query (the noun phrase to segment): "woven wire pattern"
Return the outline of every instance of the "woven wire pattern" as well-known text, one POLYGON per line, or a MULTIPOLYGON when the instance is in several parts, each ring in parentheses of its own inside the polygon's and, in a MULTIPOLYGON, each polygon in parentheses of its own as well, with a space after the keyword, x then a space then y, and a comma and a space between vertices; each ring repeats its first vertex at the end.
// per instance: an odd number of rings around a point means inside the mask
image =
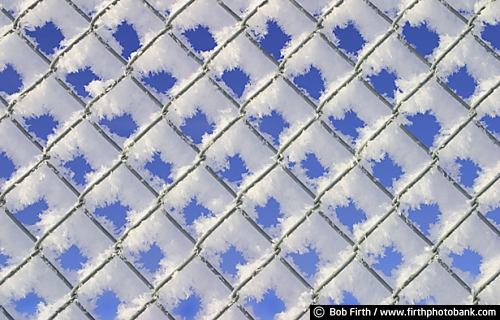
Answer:
POLYGON ((499 303, 500 283, 498 279, 499 226, 483 215, 499 205, 499 138, 478 120, 491 109, 499 97, 499 54, 475 32, 483 17, 500 11, 498 1, 477 2, 471 15, 459 11, 453 1, 414 1, 401 3, 397 12, 387 12, 378 1, 317 2, 317 7, 293 0, 252 2, 182 1, 171 3, 136 0, 96 1, 47 0, 19 5, 3 4, 0 43, 3 61, 10 59, 7 52, 28 51, 34 58, 13 66, 32 73, 20 94, 1 97, 0 121, 1 149, 16 164, 16 172, 0 188, 1 222, 0 248, 11 257, 0 273, 0 313, 9 320, 17 317, 11 303, 32 290, 47 301, 37 312, 37 318, 95 318, 95 299, 106 288, 120 292, 119 318, 177 318, 172 309, 192 292, 203 297, 199 318, 257 318, 246 302, 273 289, 286 306, 277 318, 308 318, 309 306, 341 298, 342 290, 351 290, 363 303, 414 303, 420 299, 440 285, 457 292, 445 299, 436 292, 437 303, 499 303), (400 31, 402 21, 425 5, 438 7, 461 27, 433 57, 424 58, 406 42, 400 31), (458 97, 443 80, 450 68, 444 61, 464 58, 463 47, 477 47, 492 72, 469 101, 458 97), (425 146, 404 126, 404 116, 422 108, 421 97, 438 93, 452 100, 430 106, 435 113, 453 111, 456 115, 432 149, 425 146), (354 58, 338 48, 330 33, 339 16, 352 14, 352 21, 362 11, 386 27, 354 58), (255 29, 265 17, 280 21, 277 6, 294 12, 309 27, 296 33, 279 62, 261 47, 255 29), (77 107, 60 115, 62 124, 46 143, 31 135, 22 121, 23 109, 44 100, 43 91, 65 100, 58 102, 77 107), (328 120, 352 95, 371 96, 380 113, 366 116, 371 122, 354 143, 336 130, 328 120), (108 16, 115 11, 117 16, 138 16, 155 21, 156 30, 147 30, 141 40, 141 48, 126 61, 109 40, 106 25, 114 22, 108 16), (53 56, 42 53, 24 30, 28 18, 36 13, 38 19, 63 24, 64 19, 79 19, 80 25, 53 56), (410 77, 394 101, 380 95, 366 79, 378 61, 397 59, 419 60, 418 68, 399 72, 410 77), (457 202, 433 233, 424 234, 407 215, 409 206, 429 191, 438 203, 454 196, 457 202), (465 154, 479 139, 491 146, 489 161, 480 163, 483 174, 473 188, 462 187, 448 160, 465 154), (184 119, 193 115, 181 113, 183 106, 201 104, 213 100, 219 110, 204 110, 216 123, 216 130, 197 145, 181 129, 184 119), (290 118, 296 120, 278 143, 258 130, 254 119, 272 104, 288 103, 290 118), (476 242, 484 248, 481 276, 472 281, 454 270, 444 255, 458 245, 472 248, 476 242), (216 48, 201 56, 179 33, 192 20, 207 24, 221 18, 216 48), (292 78, 312 64, 326 74, 328 86, 319 99, 313 99, 296 85, 292 78), (335 158, 328 175, 313 181, 290 163, 300 161, 305 150, 323 160, 333 152, 335 158), (390 277, 373 268, 373 254, 392 244, 403 252, 404 262, 398 273, 390 277), (89 98, 81 97, 64 79, 67 74, 87 66, 90 59, 93 73, 102 73, 89 98), (387 153, 404 168, 404 176, 388 189, 373 176, 372 165, 387 153), (344 205, 349 198, 360 208, 372 208, 365 223, 350 231, 336 218, 335 205, 344 205), (130 207, 124 229, 114 232, 108 222, 95 214, 96 209, 119 199, 130 207), (315 277, 306 276, 286 254, 302 250, 305 244, 316 248, 321 259, 315 277), (98 121, 129 112, 139 128, 128 140, 113 135, 98 121), (174 164, 176 172, 169 184, 159 183, 143 169, 155 152, 174 164), (257 220, 255 205, 263 206, 271 194, 279 203, 284 215, 276 228, 264 228, 257 220), (84 254, 92 258, 77 272, 64 271, 57 258, 72 245, 95 250, 84 254), (253 79, 241 98, 236 97, 220 78, 223 71, 240 67, 253 79), (81 154, 95 170, 84 186, 74 184, 63 163, 81 154), (224 169, 226 158, 239 152, 249 172, 240 184, 231 183, 217 174, 224 169), (140 79, 161 69, 171 72, 178 80, 170 94, 160 94, 140 79), (35 226, 27 227, 16 218, 16 212, 43 197, 50 207, 35 226), (220 256, 232 245, 244 252, 246 263, 235 276, 223 273, 219 265, 220 256), (146 251, 155 242, 167 258, 160 271, 151 273, 137 263, 137 252, 146 251), (194 197, 212 211, 189 226, 181 211, 194 197), (208 18, 195 15, 205 7, 220 15, 208 18), (49 16, 63 6, 75 16, 49 16), (143 108, 126 109, 127 99, 135 101, 143 108), (92 160, 93 148, 106 151, 92 160), (245 52, 252 53, 252 61, 244 61, 245 52), (473 232, 485 236, 475 242, 473 232), (168 155, 170 148, 182 153, 168 155), (51 286, 50 294, 43 287, 51 286))

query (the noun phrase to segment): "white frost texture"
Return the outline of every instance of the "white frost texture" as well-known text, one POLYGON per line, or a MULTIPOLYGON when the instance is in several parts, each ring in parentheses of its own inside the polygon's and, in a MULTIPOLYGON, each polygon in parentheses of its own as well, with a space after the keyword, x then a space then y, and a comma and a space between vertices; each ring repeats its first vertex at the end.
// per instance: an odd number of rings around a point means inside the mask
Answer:
POLYGON ((360 304, 500 304, 500 133, 481 120, 500 117, 500 50, 482 35, 488 27, 500 25, 500 1, 480 0, 343 0, 0 0, 0 125, 0 203, 0 319, 106 319, 100 313, 103 295, 110 292, 117 300, 115 319, 183 319, 179 308, 190 296, 198 299, 195 319, 309 319, 309 305, 341 303, 353 298, 360 304), (402 30, 424 26, 437 37, 437 46, 430 52, 421 55, 402 30), (419 114, 433 117, 438 128, 427 146, 410 128, 419 114), (463 69, 475 85, 469 96, 463 97, 449 85, 453 75, 463 69), (364 43, 353 52, 343 48, 343 39, 333 31, 353 26, 364 43), (267 52, 265 42, 273 26, 278 26, 286 38, 275 56, 267 52), (53 50, 46 50, 37 32, 50 25, 62 37, 53 50), (204 29, 211 35, 215 45, 202 51, 192 43, 189 32, 204 29), (395 89, 390 95, 379 92, 374 78, 384 72, 394 77, 395 89), (297 80, 317 71, 323 87, 314 95, 297 80), (130 53, 118 36, 124 24, 136 33, 137 45, 130 53), (378 169, 385 160, 398 168, 401 173, 384 184, 378 169), (476 273, 461 269, 458 260, 467 253, 477 258, 476 273), (338 125, 353 115, 364 124, 348 135, 338 125), (426 225, 414 216, 426 208, 434 208, 438 216, 426 225), (278 134, 263 129, 268 119, 278 117, 284 124, 278 134), (463 163, 471 165, 477 173, 471 184, 463 184, 463 163), (389 273, 380 268, 389 252, 400 257, 389 273), (113 121, 126 119, 134 128, 128 135, 120 134, 113 121), (271 294, 277 307, 274 315, 259 311, 271 294), (245 76, 239 91, 228 77, 233 71, 245 76), (313 157, 323 173, 315 175, 305 164, 313 157), (80 87, 71 79, 80 73, 92 77, 80 87), (201 128, 200 115, 211 129, 194 138, 193 132, 201 128), (55 124, 45 135, 37 134, 49 124, 36 124, 41 118, 55 124), (159 255, 154 269, 144 257, 152 252, 159 255), (37 300, 29 313, 20 306, 29 298, 37 300), (16 90, 1 89, 11 86, 10 72, 20 83, 16 90), (240 258, 231 269, 226 266, 233 252, 240 258), (350 224, 345 212, 363 216, 350 224), (309 258, 313 266, 307 270, 302 260, 309 258), (80 258, 77 267, 66 260, 80 258), (73 163, 80 163, 81 179, 73 163), (150 169, 159 162, 164 170, 150 169), (268 222, 272 209, 276 220, 268 222))

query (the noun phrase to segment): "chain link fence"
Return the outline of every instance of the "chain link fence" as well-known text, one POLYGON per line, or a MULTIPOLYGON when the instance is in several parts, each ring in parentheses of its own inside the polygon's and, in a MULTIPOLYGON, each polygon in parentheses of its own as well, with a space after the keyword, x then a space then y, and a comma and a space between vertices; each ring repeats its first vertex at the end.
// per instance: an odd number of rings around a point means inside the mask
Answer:
MULTIPOLYGON (((172 309, 194 292, 202 297, 199 318, 257 318, 248 299, 258 300, 271 288, 284 303, 286 309, 275 317, 308 319, 309 305, 342 301, 342 292, 352 291, 361 303, 412 303, 429 296, 427 290, 446 291, 447 299, 436 296, 437 303, 498 303, 499 289, 498 245, 499 227, 482 212, 494 209, 499 187, 498 158, 482 165, 484 174, 474 188, 464 188, 440 157, 450 158, 452 143, 468 146, 464 141, 476 142, 477 133, 496 149, 500 144, 497 136, 486 129, 480 119, 482 106, 498 98, 498 73, 485 80, 472 99, 461 99, 445 82, 440 65, 462 46, 481 46, 484 61, 500 62, 499 54, 475 32, 485 12, 492 15, 498 7, 495 1, 477 2, 471 15, 455 9, 459 2, 431 1, 406 1, 394 15, 369 1, 318 2, 319 10, 295 0, 251 2, 197 1, 170 3, 118 0, 99 4, 91 1, 37 1, 30 4, 4 3, 1 8, 3 25, 0 41, 3 63, 22 50, 31 50, 38 57, 36 61, 22 61, 14 69, 35 73, 19 94, 1 96, 2 151, 16 164, 16 171, 2 186, 0 197, 2 219, 0 248, 10 257, 0 274, 0 311, 7 320, 17 318, 13 303, 32 290, 46 300, 34 316, 45 319, 85 317, 95 319, 95 300, 106 288, 117 291, 120 302, 118 318, 177 318, 172 309), (405 106, 415 104, 420 91, 429 96, 434 90, 443 90, 461 108, 448 131, 432 149, 424 145, 404 126, 405 106), (405 17, 431 2, 462 23, 462 29, 448 39, 435 56, 425 59, 406 41, 400 30, 405 17), (355 143, 349 141, 327 121, 334 105, 365 91, 387 109, 355 143), (44 143, 28 132, 19 110, 42 99, 41 90, 59 98, 61 91, 81 108, 66 118, 63 125, 44 143), (261 47, 253 29, 263 17, 270 17, 277 5, 292 11, 308 22, 306 30, 299 30, 279 62, 261 47), (386 26, 384 33, 374 36, 356 58, 344 53, 331 35, 337 12, 370 12, 386 26), (399 50, 419 61, 418 70, 427 70, 410 79, 394 103, 374 89, 367 76, 377 60, 389 52, 387 43, 398 48, 389 59, 407 59, 399 50), (196 144, 181 130, 182 120, 174 117, 186 99, 211 100, 213 94, 223 97, 213 103, 227 104, 232 108, 204 143, 196 144), (86 26, 76 31, 53 56, 43 53, 25 32, 26 20, 33 13, 62 25, 73 16, 50 17, 64 5, 84 20, 86 26), (141 48, 126 61, 102 31, 112 19, 105 17, 118 10, 125 17, 148 13, 148 19, 156 19, 162 28, 143 36, 141 48), (259 113, 257 104, 272 104, 280 93, 311 108, 296 114, 300 117, 278 145, 257 129, 252 117, 259 113), (231 18, 234 23, 217 36, 217 47, 202 56, 178 33, 190 20, 208 23, 195 13, 196 5, 231 18), (109 109, 132 97, 138 91, 145 103, 157 109, 143 117, 134 136, 119 140, 99 123, 109 109), (320 99, 313 99, 292 81, 308 58, 322 46, 329 50, 326 63, 342 65, 320 99), (428 189, 440 200, 460 203, 433 234, 425 234, 407 215, 408 208, 428 189), (178 166, 173 182, 159 187, 144 170, 144 153, 166 150, 165 141, 174 149, 195 155, 178 166), (322 148, 338 148, 337 167, 325 179, 312 183, 289 163, 297 152, 298 147, 320 155, 322 148), (79 150, 84 156, 94 143, 111 153, 106 164, 88 161, 96 170, 84 187, 75 184, 60 165, 67 149, 79 150), (89 98, 82 97, 64 78, 75 69, 65 58, 85 55, 98 50, 92 69, 110 68, 89 98), (484 255, 480 278, 472 282, 455 270, 442 252, 450 252, 458 242, 465 248, 479 233, 485 237, 476 241, 494 258, 484 255), (418 168, 410 168, 393 188, 385 188, 374 175, 370 161, 381 157, 376 148, 388 153, 405 154, 421 162, 418 168), (150 64, 182 56, 171 64, 187 65, 170 96, 160 95, 140 78, 157 71, 150 64), (256 79, 240 100, 220 78, 223 71, 258 63, 264 58, 265 77, 256 79), (364 201, 349 192, 365 197, 374 211, 360 227, 350 231, 335 216, 335 197, 343 194, 361 209, 364 201), (126 228, 114 234, 104 220, 95 215, 95 209, 125 193, 131 193, 126 228), (401 272, 389 277, 374 268, 373 252, 391 245, 407 247, 401 272), (308 278, 288 256, 306 243, 316 248, 319 256, 327 255, 325 247, 335 247, 328 259, 322 257, 317 276, 308 278), (252 208, 263 205, 274 191, 281 207, 289 206, 277 229, 263 228, 252 208), (75 274, 62 268, 57 257, 73 243, 100 251, 83 254, 95 257, 75 274), (232 184, 218 174, 225 157, 234 155, 239 149, 250 172, 239 186, 232 184), (161 273, 148 273, 134 258, 133 252, 146 251, 154 240, 166 257, 161 273), (220 257, 231 244, 246 249, 246 265, 240 267, 237 277, 226 274, 220 268, 220 257), (16 212, 44 196, 50 207, 36 228, 19 222, 16 212), (193 227, 187 224, 181 213, 194 194, 215 213, 193 227), (88 229, 89 222, 97 232, 86 243, 70 233, 88 229), (270 158, 252 167, 252 156, 243 153, 256 144, 259 148, 246 151, 270 158), (253 63, 235 57, 233 65, 223 62, 233 55, 242 57, 251 50, 253 63), (391 146, 394 141, 410 141, 412 145, 391 146), (451 191, 442 192, 440 181, 445 181, 451 191), (15 257, 7 249, 12 247, 20 250, 15 257), (67 244, 58 249, 58 241, 67 244), (111 64, 104 55, 112 56, 111 64)), ((172 162, 178 164, 187 158, 179 154, 172 162)))

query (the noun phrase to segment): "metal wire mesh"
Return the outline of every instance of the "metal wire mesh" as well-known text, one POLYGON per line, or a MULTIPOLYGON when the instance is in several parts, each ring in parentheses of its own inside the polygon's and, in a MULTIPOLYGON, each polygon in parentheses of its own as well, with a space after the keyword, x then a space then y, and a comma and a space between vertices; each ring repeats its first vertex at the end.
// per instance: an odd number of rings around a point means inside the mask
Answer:
MULTIPOLYGON (((136 319, 154 305, 168 318, 173 319, 172 311, 161 302, 161 290, 183 270, 200 260, 219 279, 228 290, 227 300, 219 303, 209 316, 213 318, 223 317, 234 305, 246 318, 253 319, 252 313, 246 309, 241 293, 246 286, 252 286, 252 280, 269 267, 272 262, 280 262, 295 279, 307 296, 293 317, 298 318, 307 317, 309 305, 319 303, 322 290, 334 281, 344 270, 357 261, 387 290, 387 299, 379 303, 400 304, 400 295, 411 284, 419 281, 419 276, 435 261, 469 294, 469 303, 479 304, 481 293, 497 280, 500 273, 499 267, 478 286, 472 287, 457 274, 440 258, 440 248, 471 216, 477 216, 488 229, 499 237, 500 231, 479 210, 479 200, 500 178, 498 172, 473 195, 463 189, 439 163, 440 152, 454 140, 470 123, 479 128, 497 147, 500 143, 477 119, 477 109, 499 86, 500 82, 494 83, 470 106, 454 93, 437 75, 442 60, 469 35, 500 62, 498 54, 479 37, 472 34, 478 17, 495 1, 486 2, 468 20, 445 1, 438 1, 464 24, 464 29, 431 64, 408 44, 400 33, 399 21, 421 1, 416 0, 410 3, 393 19, 368 0, 363 2, 391 26, 384 35, 377 38, 357 61, 350 58, 333 43, 324 26, 330 15, 340 7, 349 5, 348 1, 338 1, 316 16, 307 11, 298 1, 290 0, 291 4, 316 26, 278 62, 263 49, 249 30, 248 21, 272 1, 265 0, 249 9, 242 15, 222 1, 216 1, 217 5, 234 18, 235 25, 231 34, 208 56, 203 59, 175 34, 173 25, 178 17, 197 1, 193 0, 178 4, 174 11, 167 13, 144 0, 138 1, 161 21, 163 28, 126 61, 97 31, 102 17, 121 2, 117 0, 105 4, 99 11, 89 15, 71 0, 64 1, 87 22, 89 26, 55 55, 48 59, 24 33, 22 27, 23 19, 45 1, 34 2, 16 15, 2 7, 2 14, 12 22, 0 38, 0 42, 11 36, 17 37, 46 63, 45 72, 11 101, 0 98, 6 108, 0 118, 0 123, 11 122, 39 152, 39 158, 6 184, 0 196, 0 203, 5 213, 32 242, 32 251, 14 266, 10 266, 0 279, 0 288, 21 274, 23 270, 38 257, 53 272, 68 289, 68 293, 49 308, 50 319, 56 318, 73 304, 89 319, 95 318, 79 300, 80 291, 110 264, 119 258, 149 290, 149 294, 134 303, 129 318, 136 319), (436 170, 466 198, 470 206, 436 241, 432 241, 414 226, 400 208, 400 200, 432 170, 436 170), (160 212, 191 244, 192 251, 160 281, 151 282, 123 253, 124 242, 144 223, 160 212), (48 238, 80 210, 113 243, 111 251, 75 282, 69 281, 44 252, 44 244, 48 238), (455 127, 437 147, 431 150, 420 143, 398 120, 403 106, 427 84, 434 80, 468 110, 468 117, 455 127), (383 224, 395 217, 408 226, 407 232, 413 232, 428 245, 431 253, 409 273, 405 281, 395 286, 387 282, 361 255, 362 247, 383 224), (312 283, 291 265, 282 253, 282 244, 308 220, 318 215, 333 233, 337 233, 350 247, 351 253, 331 272, 318 283, 312 283), (45 168, 53 172, 78 199, 72 207, 52 221, 40 235, 34 235, 7 209, 8 195, 31 176, 45 168), (324 196, 357 169, 384 193, 392 203, 361 236, 354 239, 339 228, 322 206, 324 196), (234 283, 224 277, 204 254, 206 242, 228 219, 236 215, 243 217, 272 248, 259 262, 248 276, 234 283), (114 173, 124 168, 130 172, 155 198, 153 205, 139 215, 119 237, 112 235, 86 207, 86 197, 114 173), (182 187, 182 183, 199 168, 205 169, 232 198, 232 205, 217 216, 214 223, 196 240, 163 205, 171 192, 182 187), (262 181, 275 170, 282 170, 310 197, 309 206, 277 237, 270 236, 244 209, 245 198, 251 190, 259 190, 262 181), (198 156, 174 181, 159 192, 131 164, 128 158, 136 145, 159 124, 167 124, 198 156), (206 163, 207 155, 214 144, 241 123, 274 154, 273 163, 253 177, 252 181, 235 191, 206 163), (365 150, 392 125, 397 126, 428 154, 428 162, 394 193, 384 188, 365 166, 365 150), (202 148, 192 143, 168 116, 173 105, 201 81, 207 80, 237 111, 236 116, 212 136, 210 142, 203 144, 202 148), (353 82, 359 82, 389 107, 391 113, 363 143, 355 147, 335 132, 323 117, 324 108, 353 82), (351 162, 318 190, 313 190, 291 171, 285 161, 286 153, 302 135, 317 124, 351 154, 351 162), (366 61, 392 36, 402 44, 428 68, 428 73, 394 105, 378 94, 361 74, 366 61), (119 156, 82 190, 77 190, 52 162, 51 153, 79 126, 88 122, 119 156), (15 115, 16 107, 34 91, 50 79, 54 80, 82 107, 82 111, 45 146, 31 136, 15 115), (93 117, 93 107, 126 79, 131 80, 158 108, 159 112, 131 138, 122 147, 100 127, 93 117), (278 147, 256 130, 247 116, 247 107, 274 84, 281 80, 295 92, 296 97, 306 102, 314 111, 288 139, 278 147), (77 45, 89 37, 95 39, 122 64, 122 75, 109 81, 99 94, 85 102, 57 73, 61 59, 71 54, 77 45), (243 102, 236 101, 211 71, 213 61, 239 37, 244 37, 278 68, 271 78, 259 82, 260 86, 243 102), (198 71, 163 104, 138 78, 134 70, 135 63, 163 37, 168 37, 198 65, 198 71), (288 62, 313 39, 330 46, 332 55, 339 56, 351 66, 351 70, 336 88, 318 102, 313 101, 293 83, 286 71, 288 62)), ((14 317, 0 304, 0 312, 10 320, 14 317)))

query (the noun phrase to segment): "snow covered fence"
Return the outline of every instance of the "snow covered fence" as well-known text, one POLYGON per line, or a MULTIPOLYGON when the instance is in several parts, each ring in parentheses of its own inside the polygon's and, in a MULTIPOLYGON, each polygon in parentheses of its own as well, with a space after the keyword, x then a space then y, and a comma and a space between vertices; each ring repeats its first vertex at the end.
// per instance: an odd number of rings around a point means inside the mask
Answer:
POLYGON ((500 203, 500 135, 483 119, 500 117, 500 51, 481 35, 486 27, 500 22, 499 1, 297 1, 293 0, 237 1, 194 0, 190 1, 90 0, 1 1, 0 27, 0 71, 20 81, 19 90, 9 88, 3 79, 0 109, 0 154, 3 165, 14 169, 0 177, 0 314, 7 318, 73 319, 98 318, 103 296, 110 294, 117 300, 116 317, 152 319, 184 317, 178 306, 197 298, 198 318, 264 318, 274 316, 260 310, 280 305, 275 318, 307 318, 309 304, 341 303, 350 297, 360 303, 499 303, 500 203), (423 57, 400 30, 425 24, 439 38, 438 45, 423 57), (357 50, 347 50, 333 31, 352 27, 360 34, 364 44, 357 50), (474 84, 472 92, 466 97, 450 86, 449 78, 464 68, 474 84), (468 252, 479 259, 477 274, 462 270, 453 263, 468 252), (429 138, 412 129, 424 115, 439 127, 429 138), (395 91, 383 93, 376 79, 392 75, 395 91), (300 78, 317 72, 322 89, 315 91, 309 80, 301 86, 300 78), (475 165, 477 175, 470 184, 464 181, 463 165, 475 165), (272 31, 278 33, 270 40, 286 39, 278 51, 265 44, 272 31), (131 37, 118 37, 126 29, 137 37, 138 48, 129 50, 131 37), (30 313, 21 307, 29 296, 36 304, 30 313), (394 265, 381 260, 393 254, 399 257, 394 265), (214 45, 196 42, 205 35, 214 45), (61 39, 54 45, 46 44, 58 34, 61 39), (435 218, 421 218, 435 209, 435 218), (39 34, 51 28, 49 37, 39 34), (401 172, 392 178, 394 166, 401 172))

